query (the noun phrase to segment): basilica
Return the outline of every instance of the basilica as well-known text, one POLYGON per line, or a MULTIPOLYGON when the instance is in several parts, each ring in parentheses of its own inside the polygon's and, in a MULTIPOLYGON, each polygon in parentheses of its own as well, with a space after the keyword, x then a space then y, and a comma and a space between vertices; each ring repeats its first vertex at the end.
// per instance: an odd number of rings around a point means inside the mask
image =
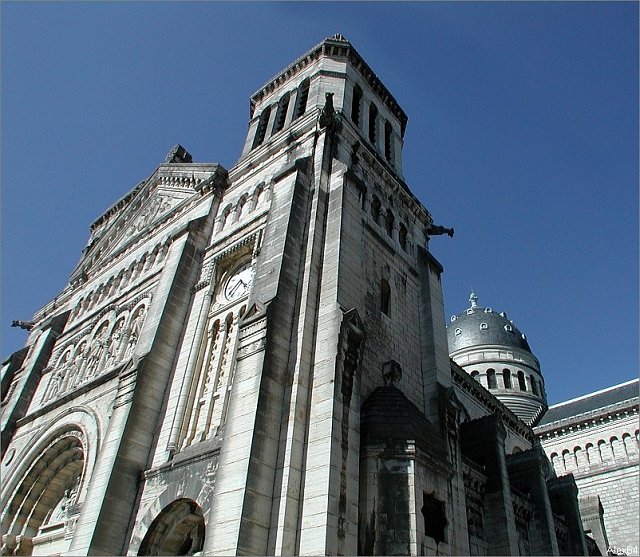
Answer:
POLYGON ((29 331, 26 346, 5 360, 2 370, 2 555, 582 555, 603 553, 598 532, 585 532, 575 476, 549 459, 535 428, 547 410, 545 379, 525 336, 503 313, 482 305, 473 293, 467 309, 445 321, 440 266, 429 239, 453 231, 437 223, 403 180, 402 145, 408 117, 379 78, 345 37, 337 35, 320 42, 251 96, 248 133, 238 162, 228 170, 217 163, 196 163, 185 148, 177 144, 151 174, 91 224, 89 239, 64 291, 21 326, 29 331))

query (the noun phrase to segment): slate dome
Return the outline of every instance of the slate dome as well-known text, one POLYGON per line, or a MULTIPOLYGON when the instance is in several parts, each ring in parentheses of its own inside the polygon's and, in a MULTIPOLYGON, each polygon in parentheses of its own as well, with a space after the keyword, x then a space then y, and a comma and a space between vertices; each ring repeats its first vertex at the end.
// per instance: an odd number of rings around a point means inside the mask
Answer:
POLYGON ((453 353, 461 349, 482 345, 498 345, 517 348, 531 352, 526 336, 509 320, 504 312, 497 312, 489 308, 479 306, 477 297, 473 292, 470 297, 471 306, 464 311, 452 317, 447 327, 447 332, 449 351, 453 353))

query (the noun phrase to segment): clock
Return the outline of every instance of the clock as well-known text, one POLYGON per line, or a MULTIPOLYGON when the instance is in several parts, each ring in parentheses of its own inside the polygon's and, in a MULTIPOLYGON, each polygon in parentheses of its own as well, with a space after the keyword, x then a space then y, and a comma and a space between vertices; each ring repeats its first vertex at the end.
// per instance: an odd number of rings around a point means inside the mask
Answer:
POLYGON ((250 264, 245 264, 237 269, 227 281, 224 287, 224 296, 227 301, 237 300, 247 294, 252 280, 252 270, 250 264))

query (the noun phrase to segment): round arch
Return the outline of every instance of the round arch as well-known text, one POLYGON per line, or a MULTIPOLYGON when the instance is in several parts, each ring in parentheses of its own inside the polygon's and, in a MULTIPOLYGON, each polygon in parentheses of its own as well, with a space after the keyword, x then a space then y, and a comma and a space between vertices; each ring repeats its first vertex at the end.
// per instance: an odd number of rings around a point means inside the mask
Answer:
POLYGON ((7 504, 2 513, 2 524, 3 540, 9 547, 17 543, 21 544, 20 548, 13 548, 23 555, 30 555, 33 549, 32 539, 38 535, 40 528, 48 524, 61 523, 66 520, 69 508, 77 502, 81 483, 85 470, 85 449, 82 442, 83 434, 77 430, 60 431, 44 449, 31 459, 26 469, 19 479, 17 487, 11 494, 7 504))
POLYGON ((190 556, 203 550, 205 531, 205 520, 200 506, 192 499, 182 498, 174 501, 165 507, 153 521, 142 541, 137 555, 181 555, 190 556))

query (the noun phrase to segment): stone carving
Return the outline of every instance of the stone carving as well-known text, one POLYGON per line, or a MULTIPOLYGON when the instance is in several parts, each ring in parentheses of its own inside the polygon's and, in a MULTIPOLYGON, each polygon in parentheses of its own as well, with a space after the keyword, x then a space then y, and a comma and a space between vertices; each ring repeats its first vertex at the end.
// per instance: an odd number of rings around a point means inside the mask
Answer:
POLYGON ((126 317, 119 318, 112 329, 108 320, 102 321, 92 337, 86 337, 75 346, 71 344, 65 344, 63 348, 64 352, 50 373, 50 379, 43 397, 43 402, 48 402, 66 394, 76 387, 97 377, 107 370, 112 368, 131 355, 139 339, 147 312, 146 305, 142 305, 137 308, 127 326, 126 317))
POLYGON ((351 425, 351 404, 355 375, 361 364, 366 335, 363 324, 356 309, 352 309, 344 313, 338 340, 338 355, 336 369, 336 374, 340 377, 342 401, 341 438, 341 460, 340 485, 338 505, 338 553, 343 554, 346 533, 345 529, 347 508, 347 479, 346 474, 349 449, 349 432, 351 425))
POLYGON ((24 329, 28 331, 31 331, 35 325, 33 321, 32 321, 13 320, 15 321, 12 321, 11 327, 18 327, 24 329))
POLYGON ((143 323, 146 316, 146 310, 145 306, 141 306, 137 311, 130 325, 128 333, 128 341, 125 353, 125 358, 131 355, 138 341, 143 323))
POLYGON ((118 361, 121 350, 124 337, 124 319, 120 319, 116 324, 112 333, 107 342, 107 352, 105 368, 110 368, 117 361, 118 361))
POLYGON ((149 203, 130 226, 127 232, 127 236, 132 236, 142 231, 146 228, 162 213, 168 211, 171 207, 171 201, 167 196, 156 195, 149 203))
POLYGON ((383 377, 385 386, 394 385, 392 386, 397 386, 400 381, 402 377, 402 368, 400 364, 394 360, 391 360, 383 364, 383 377))
POLYGON ((103 361, 104 354, 105 356, 108 341, 107 332, 110 323, 106 320, 100 327, 94 337, 93 341, 88 349, 87 354, 85 371, 84 375, 85 379, 90 379, 96 375, 103 361))

